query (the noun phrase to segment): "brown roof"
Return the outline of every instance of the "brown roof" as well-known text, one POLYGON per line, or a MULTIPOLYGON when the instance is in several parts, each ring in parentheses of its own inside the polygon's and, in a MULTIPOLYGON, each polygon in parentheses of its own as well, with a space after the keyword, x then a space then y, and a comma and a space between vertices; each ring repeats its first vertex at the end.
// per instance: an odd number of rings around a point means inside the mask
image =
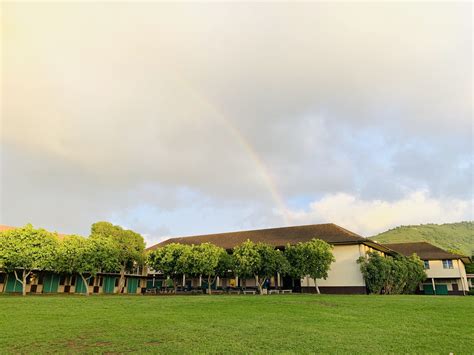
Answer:
POLYGON ((248 239, 254 242, 263 242, 278 247, 283 247, 288 244, 295 244, 299 242, 306 242, 314 238, 321 239, 331 244, 345 244, 364 243, 368 241, 363 237, 336 225, 332 224, 322 224, 287 227, 234 232, 184 237, 172 238, 148 248, 149 251, 171 243, 192 244, 199 244, 209 242, 226 249, 231 249, 240 244, 248 239))
POLYGON ((382 244, 386 247, 405 256, 409 256, 415 253, 421 258, 419 259, 428 260, 455 259, 463 259, 468 257, 461 255, 448 252, 429 243, 425 242, 414 242, 412 243, 404 243, 382 244))
POLYGON ((15 227, 4 225, 0 225, 0 232, 1 232, 5 231, 10 230, 17 228, 15 227))

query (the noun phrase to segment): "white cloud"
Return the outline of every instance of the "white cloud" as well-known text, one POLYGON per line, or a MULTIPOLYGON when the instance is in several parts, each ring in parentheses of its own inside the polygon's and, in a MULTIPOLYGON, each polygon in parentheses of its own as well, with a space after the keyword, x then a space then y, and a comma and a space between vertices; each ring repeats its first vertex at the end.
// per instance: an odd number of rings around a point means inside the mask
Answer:
POLYGON ((431 198, 426 191, 415 191, 398 200, 390 202, 379 200, 364 200, 350 194, 340 193, 326 196, 319 200, 310 203, 307 210, 297 210, 288 212, 292 221, 296 224, 300 224, 320 222, 332 222, 366 236, 371 236, 388 229, 399 225, 433 223, 447 223, 474 219, 473 201, 448 198, 444 199, 431 198))
MULTIPOLYGON (((203 233, 211 231, 273 226, 284 223, 274 212, 278 199, 326 202, 319 197, 356 196, 358 200, 382 210, 407 198, 406 192, 427 189, 421 205, 437 211, 425 201, 462 201, 472 194, 472 29, 471 4, 427 3, 231 3, 181 4, 149 2, 133 3, 3 3, 2 8, 2 81, 0 201, 0 222, 11 224, 33 223, 61 231, 86 233, 92 221, 108 218, 152 236, 203 233), (197 204, 192 197, 180 198, 183 189, 201 203, 197 204), (201 209, 210 209, 206 219, 199 218, 201 209)), ((352 222, 370 218, 344 219, 335 212, 330 215, 315 215, 306 219, 337 221, 353 230, 352 222)), ((384 225, 396 222, 383 215, 372 221, 384 225)), ((360 221, 360 232, 375 230, 360 221)), ((361 207, 357 215, 362 217, 366 210, 361 207)))

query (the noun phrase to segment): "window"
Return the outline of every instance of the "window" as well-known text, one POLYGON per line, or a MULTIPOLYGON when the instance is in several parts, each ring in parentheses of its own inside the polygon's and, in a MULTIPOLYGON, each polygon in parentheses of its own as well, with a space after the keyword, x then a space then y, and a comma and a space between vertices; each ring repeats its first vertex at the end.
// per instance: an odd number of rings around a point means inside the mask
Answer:
POLYGON ((425 260, 423 261, 424 263, 424 269, 430 269, 430 267, 429 260, 425 260))
POLYGON ((445 269, 453 269, 453 264, 452 260, 448 259, 444 259, 446 260, 442 260, 444 270, 445 269))

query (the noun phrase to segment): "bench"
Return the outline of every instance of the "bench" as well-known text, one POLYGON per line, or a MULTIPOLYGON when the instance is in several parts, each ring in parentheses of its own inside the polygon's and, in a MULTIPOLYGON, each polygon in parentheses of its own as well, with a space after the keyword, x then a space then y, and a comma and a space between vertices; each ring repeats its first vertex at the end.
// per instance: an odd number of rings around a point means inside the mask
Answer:
POLYGON ((290 289, 286 289, 288 290, 281 290, 280 292, 283 294, 288 293, 292 293, 292 290, 290 289))
POLYGON ((240 294, 241 291, 239 290, 229 290, 228 293, 231 294, 240 294))
POLYGON ((244 289, 243 294, 251 294, 255 295, 256 293, 256 291, 254 290, 245 290, 244 289))
MULTIPOLYGON (((218 295, 223 294, 224 294, 224 291, 222 290, 212 290, 212 294, 218 295)), ((208 293, 208 291, 205 292, 208 293)))
POLYGON ((273 289, 272 290, 268 290, 268 294, 278 294, 281 292, 279 290, 273 289))

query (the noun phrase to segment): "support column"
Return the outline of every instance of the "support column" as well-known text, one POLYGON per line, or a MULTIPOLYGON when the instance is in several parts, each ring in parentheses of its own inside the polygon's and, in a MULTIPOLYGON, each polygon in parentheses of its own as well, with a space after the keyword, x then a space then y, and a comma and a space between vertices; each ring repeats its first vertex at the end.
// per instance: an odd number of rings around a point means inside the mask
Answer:
POLYGON ((184 288, 185 284, 185 274, 183 274, 182 285, 184 288))
POLYGON ((436 296, 436 289, 435 285, 434 278, 431 278, 432 282, 433 291, 436 296))
POLYGON ((239 278, 237 275, 235 278, 236 285, 234 286, 238 287, 239 285, 239 278))
POLYGON ((219 287, 220 287, 220 279, 218 275, 216 278, 216 288, 219 287))
POLYGON ((277 281, 276 279, 277 283, 277 288, 280 288, 280 273, 277 273, 277 281))
POLYGON ((199 287, 203 286, 202 285, 202 277, 203 276, 199 275, 199 287))

